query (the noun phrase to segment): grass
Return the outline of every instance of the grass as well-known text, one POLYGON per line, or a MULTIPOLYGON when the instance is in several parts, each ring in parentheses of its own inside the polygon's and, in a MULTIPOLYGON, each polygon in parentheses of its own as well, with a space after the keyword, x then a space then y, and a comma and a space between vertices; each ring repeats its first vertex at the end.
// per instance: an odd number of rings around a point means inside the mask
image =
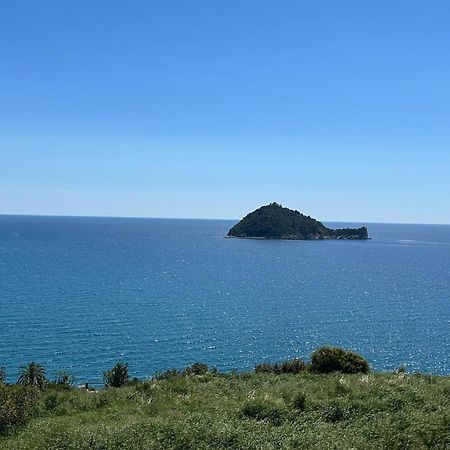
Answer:
POLYGON ((32 449, 196 449, 446 449, 450 449, 450 378, 424 375, 366 374, 345 375, 337 373, 323 375, 304 372, 297 374, 250 373, 223 375, 180 376, 92 393, 81 390, 52 387, 44 390, 28 424, 0 438, 0 448, 5 450, 32 449))

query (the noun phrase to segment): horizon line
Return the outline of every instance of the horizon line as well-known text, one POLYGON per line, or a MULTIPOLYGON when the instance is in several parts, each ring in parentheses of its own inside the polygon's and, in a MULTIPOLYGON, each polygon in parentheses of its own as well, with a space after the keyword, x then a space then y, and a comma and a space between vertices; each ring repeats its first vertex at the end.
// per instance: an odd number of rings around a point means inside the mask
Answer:
MULTIPOLYGON (((239 221, 243 219, 229 218, 209 218, 187 217, 167 217, 145 216, 127 216, 105 215, 59 214, 38 214, 30 213, 32 214, 0 213, 0 217, 4 216, 13 217, 34 217, 69 218, 87 218, 132 219, 165 220, 197 220, 220 221, 239 221)), ((417 222, 386 222, 357 220, 359 221, 351 220, 334 220, 324 219, 319 222, 332 223, 354 223, 359 224, 363 223, 370 224, 382 224, 405 225, 435 225, 450 226, 450 223, 439 223, 417 222)))

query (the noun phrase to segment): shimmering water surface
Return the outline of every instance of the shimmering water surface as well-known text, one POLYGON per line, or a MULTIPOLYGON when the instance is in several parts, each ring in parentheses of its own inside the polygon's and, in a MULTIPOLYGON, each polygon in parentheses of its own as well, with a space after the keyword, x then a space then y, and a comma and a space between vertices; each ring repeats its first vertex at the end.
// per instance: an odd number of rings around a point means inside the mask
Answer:
POLYGON ((6 366, 9 380, 16 379, 19 365, 34 360, 46 365, 50 377, 60 370, 72 371, 79 382, 100 382, 102 372, 119 360, 127 361, 133 374, 141 378, 170 367, 181 367, 196 361, 202 361, 224 370, 251 368, 257 362, 297 356, 304 357, 320 345, 329 343, 357 350, 368 358, 374 369, 393 370, 403 362, 410 370, 450 374, 450 226, 424 225, 367 224, 372 241, 272 241, 225 239, 224 235, 235 221, 0 216, 0 365, 6 366))

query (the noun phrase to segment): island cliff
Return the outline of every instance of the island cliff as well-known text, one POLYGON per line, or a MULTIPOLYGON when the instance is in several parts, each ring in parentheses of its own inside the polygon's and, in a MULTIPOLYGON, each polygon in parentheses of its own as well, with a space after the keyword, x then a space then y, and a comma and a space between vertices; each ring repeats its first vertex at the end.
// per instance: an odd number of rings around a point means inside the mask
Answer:
POLYGON ((366 227, 356 228, 332 229, 328 228, 320 222, 295 210, 292 210, 277 203, 271 203, 271 204, 263 206, 250 213, 246 216, 238 223, 230 229, 227 236, 231 237, 246 238, 275 239, 307 240, 318 239, 368 239, 368 232, 366 227))

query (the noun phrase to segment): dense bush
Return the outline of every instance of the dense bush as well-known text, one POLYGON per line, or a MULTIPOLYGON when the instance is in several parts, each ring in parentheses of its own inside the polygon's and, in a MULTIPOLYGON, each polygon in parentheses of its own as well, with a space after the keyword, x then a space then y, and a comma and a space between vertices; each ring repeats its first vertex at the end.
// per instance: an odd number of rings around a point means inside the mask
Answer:
POLYGON ((280 373, 292 373, 294 374, 299 373, 304 370, 305 370, 306 366, 306 365, 303 360, 302 360, 298 358, 295 358, 291 360, 282 361, 280 369, 280 373))
POLYGON ((258 373, 272 373, 274 372, 273 368, 273 364, 269 363, 260 363, 255 366, 255 372, 258 373))
POLYGON ((291 360, 287 360, 279 362, 273 364, 269 363, 264 363, 258 364, 255 368, 255 373, 271 373, 280 374, 287 373, 296 374, 306 369, 306 365, 304 361, 298 358, 295 358, 291 360))
POLYGON ((116 388, 124 386, 128 382, 129 378, 128 371, 128 364, 118 361, 112 369, 109 370, 104 373, 104 382, 106 386, 116 388))
POLYGON ((54 392, 50 389, 49 389, 44 397, 42 401, 44 409, 47 411, 51 411, 55 410, 58 406, 60 402, 60 395, 58 395, 58 392, 54 392))
POLYGON ((241 410, 241 415, 246 418, 257 420, 261 420, 267 421, 275 425, 281 425, 285 419, 286 415, 286 408, 282 405, 274 401, 266 399, 253 399, 246 401, 241 410))
POLYGON ((293 395, 291 404, 296 410, 303 411, 305 408, 306 399, 306 395, 302 392, 298 392, 293 395))
POLYGON ((17 426, 24 425, 30 418, 34 407, 40 395, 40 391, 32 387, 24 386, 12 386, 0 385, 0 433, 3 433, 17 426))
POLYGON ((338 402, 334 401, 327 405, 324 409, 322 415, 323 419, 328 422, 338 422, 344 419, 344 408, 338 402))
POLYGON ((164 371, 159 372, 158 370, 153 377, 153 379, 158 380, 162 380, 181 376, 182 372, 178 369, 172 368, 173 369, 168 369, 164 371))
POLYGON ((363 357, 353 352, 336 347, 322 347, 312 353, 311 358, 311 365, 310 367, 313 372, 322 373, 328 373, 337 371, 345 373, 369 373, 369 364, 363 357))
POLYGON ((204 375, 209 372, 208 371, 208 367, 206 364, 197 362, 190 366, 185 369, 184 372, 187 375, 204 375))
POLYGON ((162 372, 156 372, 153 378, 157 380, 162 380, 170 378, 180 377, 187 376, 199 376, 208 374, 216 375, 220 372, 215 368, 210 368, 204 363, 197 362, 183 369, 176 369, 172 368, 162 372))
POLYGON ((6 379, 6 372, 3 366, 0 366, 0 385, 5 383, 6 379))

